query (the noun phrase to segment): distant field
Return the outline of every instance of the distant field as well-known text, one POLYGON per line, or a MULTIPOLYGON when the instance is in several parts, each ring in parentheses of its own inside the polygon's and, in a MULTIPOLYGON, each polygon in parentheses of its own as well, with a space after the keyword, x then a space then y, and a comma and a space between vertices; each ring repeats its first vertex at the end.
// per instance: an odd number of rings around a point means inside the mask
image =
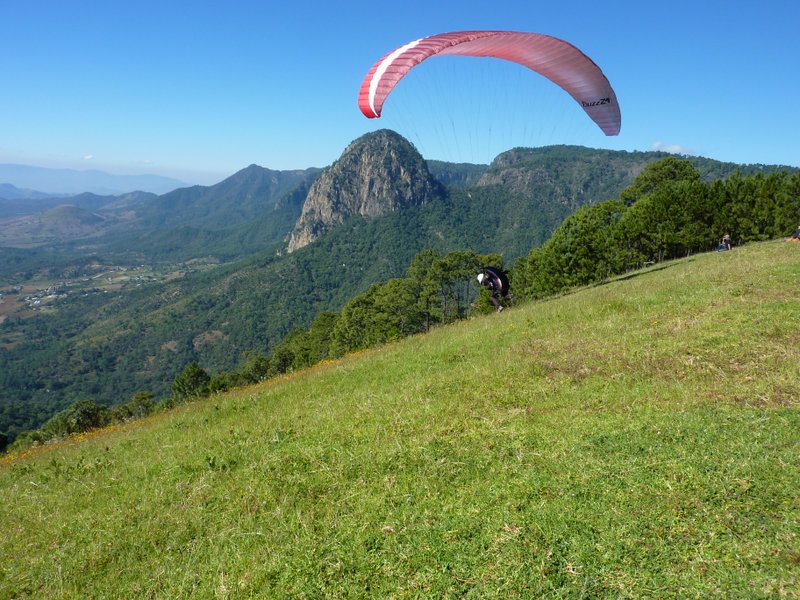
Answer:
POLYGON ((126 266, 93 264, 79 275, 59 277, 38 274, 26 280, 12 284, 0 281, 0 318, 5 315, 11 315, 23 318, 32 316, 42 310, 57 311, 59 301, 69 296, 77 296, 101 292, 115 292, 133 289, 142 286, 171 281, 182 278, 188 273, 214 268, 217 263, 209 263, 203 260, 188 261, 188 263, 156 267, 142 265, 126 266))
POLYGON ((0 459, 0 598, 490 598, 775 598, 800 596, 800 343, 800 245, 772 241, 663 264, 557 298, 474 319, 133 423, 0 459))

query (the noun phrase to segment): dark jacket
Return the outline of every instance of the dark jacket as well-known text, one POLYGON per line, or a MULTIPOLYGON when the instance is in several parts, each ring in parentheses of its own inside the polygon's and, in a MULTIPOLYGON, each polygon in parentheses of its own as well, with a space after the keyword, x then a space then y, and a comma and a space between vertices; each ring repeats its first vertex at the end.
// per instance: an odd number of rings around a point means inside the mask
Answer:
POLYGON ((509 281, 507 275, 503 270, 489 266, 486 266, 481 269, 485 277, 483 283, 483 285, 489 289, 494 296, 504 297, 508 296, 510 290, 509 281))

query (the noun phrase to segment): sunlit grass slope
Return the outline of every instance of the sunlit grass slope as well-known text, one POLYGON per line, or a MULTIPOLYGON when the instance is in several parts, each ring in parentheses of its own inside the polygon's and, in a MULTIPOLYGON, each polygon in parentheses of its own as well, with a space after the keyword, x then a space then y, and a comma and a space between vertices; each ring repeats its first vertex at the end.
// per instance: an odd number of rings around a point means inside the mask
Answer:
POLYGON ((557 298, 481 317, 242 391, 221 396, 131 425, 8 459, 0 467, 0 598, 35 598, 608 597, 619 598, 798 597, 800 589, 800 245, 774 242, 687 258, 557 298))

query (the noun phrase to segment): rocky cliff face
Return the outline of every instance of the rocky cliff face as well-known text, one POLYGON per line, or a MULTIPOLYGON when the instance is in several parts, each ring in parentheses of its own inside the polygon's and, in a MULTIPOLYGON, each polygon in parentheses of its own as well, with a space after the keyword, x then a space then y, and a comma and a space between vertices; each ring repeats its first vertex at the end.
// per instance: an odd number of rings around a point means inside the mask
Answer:
MULTIPOLYGON (((481 186, 501 185, 508 191, 515 194, 530 194, 540 186, 557 187, 558 179, 562 174, 559 170, 562 161, 560 157, 547 155, 537 149, 524 149, 520 148, 504 152, 496 157, 489 167, 482 175, 476 185, 481 186), (546 161, 542 161, 542 157, 547 157, 546 161)), ((572 159, 570 159, 567 169, 572 172, 572 159)))
POLYGON ((636 169, 654 159, 647 156, 607 150, 596 150, 575 146, 552 146, 541 148, 518 148, 499 154, 478 181, 477 186, 499 186, 510 194, 537 199, 546 199, 551 203, 560 205, 572 212, 585 204, 619 196, 620 191, 632 182, 636 169))
POLYGON ((424 204, 441 193, 440 185, 431 176, 423 159, 413 146, 401 136, 389 130, 381 130, 361 137, 350 144, 344 151, 340 158, 322 173, 311 187, 302 209, 302 213, 289 237, 287 251, 291 252, 312 242, 350 217, 357 215, 368 219, 381 217, 410 206, 424 204))

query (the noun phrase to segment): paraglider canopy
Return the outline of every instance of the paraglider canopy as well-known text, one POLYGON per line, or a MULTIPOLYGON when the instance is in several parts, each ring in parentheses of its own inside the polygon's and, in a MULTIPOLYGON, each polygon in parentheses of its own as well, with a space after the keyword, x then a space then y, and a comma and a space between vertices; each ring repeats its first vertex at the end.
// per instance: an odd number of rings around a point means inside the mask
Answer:
POLYGON ((607 136, 618 135, 621 127, 621 115, 615 92, 599 67, 576 47, 566 41, 544 34, 503 31, 461 31, 435 35, 410 42, 390 52, 374 64, 362 82, 358 100, 360 110, 368 118, 380 118, 384 102, 397 84, 412 68, 432 56, 456 55, 478 57, 493 57, 518 63, 546 77, 570 94, 607 136))

